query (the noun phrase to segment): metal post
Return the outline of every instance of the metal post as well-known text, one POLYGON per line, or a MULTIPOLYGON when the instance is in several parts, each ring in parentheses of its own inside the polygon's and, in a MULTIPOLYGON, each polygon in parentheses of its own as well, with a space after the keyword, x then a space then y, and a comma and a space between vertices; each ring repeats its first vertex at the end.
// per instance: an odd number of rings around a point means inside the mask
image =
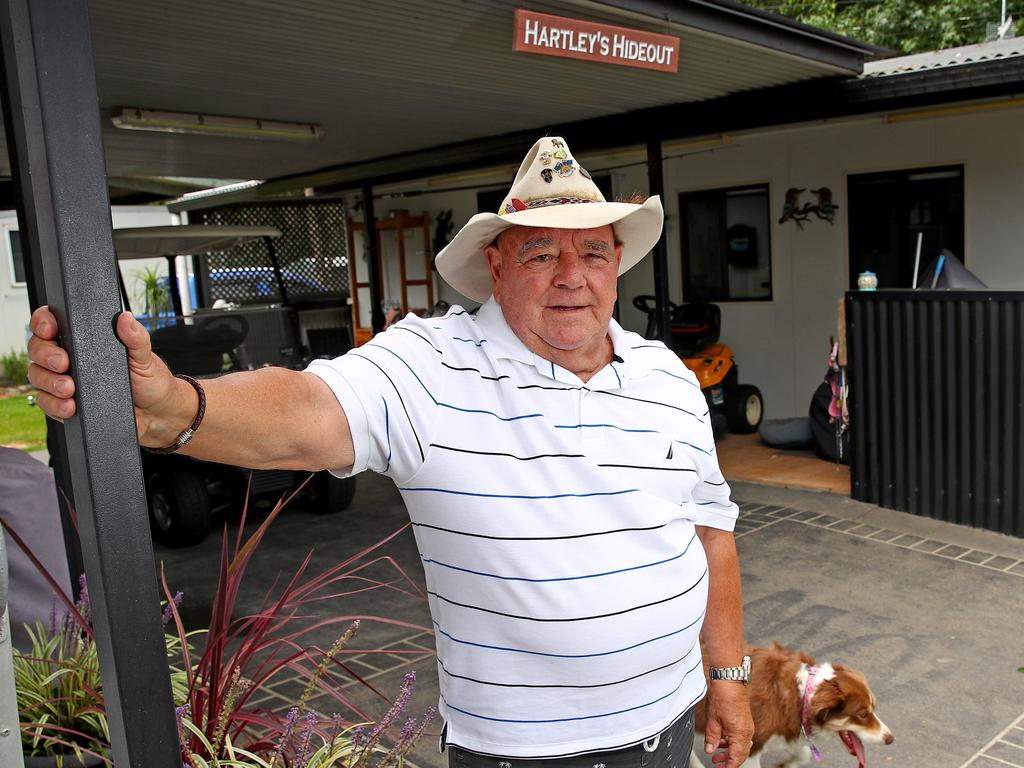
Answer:
POLYGON ((38 270, 29 289, 44 297, 58 319, 63 345, 68 349, 77 386, 78 415, 65 423, 68 466, 89 583, 114 763, 121 767, 177 768, 181 766, 160 613, 144 489, 124 350, 113 334, 112 323, 120 304, 86 0, 68 0, 58 3, 0 0, 0 35, 6 91, 3 102, 10 151, 17 159, 16 183, 24 205, 23 231, 38 233, 38 270))
MULTIPOLYGON (((653 248, 654 286, 657 337, 668 344, 670 331, 669 284, 666 237, 663 231, 662 236, 653 248)), ((660 138, 652 138, 647 141, 647 161, 649 181, 649 194, 660 196, 664 203, 664 190, 662 160, 662 144, 660 138)))
POLYGON ((363 210, 365 223, 364 234, 366 242, 366 251, 368 260, 369 278, 371 330, 375 334, 384 329, 385 319, 383 311, 382 275, 374 209, 372 183, 366 180, 362 185, 363 210))

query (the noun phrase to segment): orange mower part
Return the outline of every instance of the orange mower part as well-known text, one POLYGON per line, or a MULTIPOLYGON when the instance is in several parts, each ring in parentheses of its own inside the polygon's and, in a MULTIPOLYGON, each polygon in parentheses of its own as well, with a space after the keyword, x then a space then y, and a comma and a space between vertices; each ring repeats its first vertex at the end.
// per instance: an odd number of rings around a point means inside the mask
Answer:
POLYGON ((684 363, 696 376, 702 390, 722 384, 726 376, 733 367, 733 352, 728 345, 717 343, 703 349, 698 355, 683 358, 684 363))

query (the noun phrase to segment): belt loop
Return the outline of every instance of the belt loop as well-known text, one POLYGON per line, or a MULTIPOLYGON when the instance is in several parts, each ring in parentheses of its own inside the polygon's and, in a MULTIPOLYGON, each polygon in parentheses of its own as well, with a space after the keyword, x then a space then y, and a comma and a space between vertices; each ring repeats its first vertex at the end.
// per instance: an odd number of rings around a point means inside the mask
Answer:
POLYGON ((656 751, 658 747, 660 742, 660 738, 661 734, 659 733, 652 738, 644 742, 643 745, 644 750, 649 753, 656 751))

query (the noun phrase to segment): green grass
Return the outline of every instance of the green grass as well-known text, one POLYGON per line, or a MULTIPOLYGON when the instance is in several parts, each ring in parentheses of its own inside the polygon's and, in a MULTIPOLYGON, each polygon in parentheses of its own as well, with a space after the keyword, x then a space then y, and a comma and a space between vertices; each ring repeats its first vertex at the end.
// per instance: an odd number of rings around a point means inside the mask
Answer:
POLYGON ((46 448, 46 429, 45 416, 39 408, 29 406, 26 396, 18 395, 0 400, 0 445, 18 448, 28 451, 40 450, 46 448))

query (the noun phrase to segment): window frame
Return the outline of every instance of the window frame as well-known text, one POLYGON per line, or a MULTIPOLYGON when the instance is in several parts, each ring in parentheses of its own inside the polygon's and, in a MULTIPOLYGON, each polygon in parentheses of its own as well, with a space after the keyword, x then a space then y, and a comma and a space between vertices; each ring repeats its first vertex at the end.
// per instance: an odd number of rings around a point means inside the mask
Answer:
POLYGON ((7 255, 8 270, 10 279, 10 286, 17 288, 27 288, 27 273, 24 262, 24 250, 22 250, 22 269, 25 274, 25 280, 18 282, 15 266, 13 249, 11 239, 11 232, 18 232, 20 237, 20 228, 18 224, 3 224, 2 228, 4 235, 4 249, 7 255))
MULTIPOLYGON (((716 304, 727 303, 770 303, 774 301, 773 246, 774 225, 771 206, 771 181, 703 188, 680 192, 678 198, 679 239, 681 269, 682 295, 685 301, 693 300, 716 304), (767 296, 693 299, 688 295, 688 285, 690 281, 690 264, 685 227, 684 205, 688 199, 696 198, 719 192, 724 201, 730 193, 764 192, 766 204, 766 235, 768 286, 767 296)), ((728 226, 721 233, 722 254, 724 257, 728 226)))

